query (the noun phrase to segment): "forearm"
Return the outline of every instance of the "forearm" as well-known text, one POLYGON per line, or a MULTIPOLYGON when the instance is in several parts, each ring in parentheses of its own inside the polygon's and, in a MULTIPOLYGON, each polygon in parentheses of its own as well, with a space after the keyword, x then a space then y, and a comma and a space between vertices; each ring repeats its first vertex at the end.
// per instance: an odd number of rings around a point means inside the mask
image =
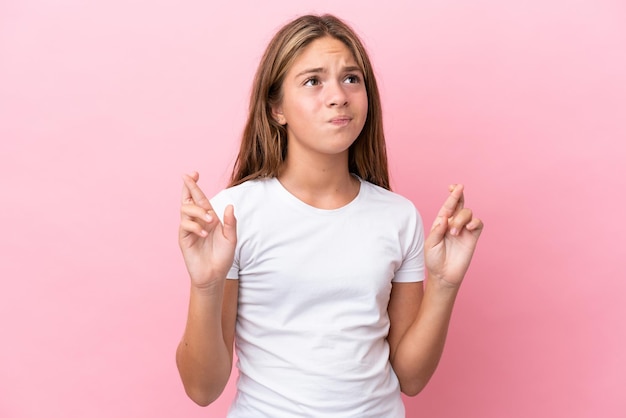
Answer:
POLYGON ((439 281, 433 280, 426 283, 425 292, 416 319, 407 330, 400 340, 396 349, 392 354, 390 359, 395 372, 400 382, 402 392, 408 395, 413 396, 420 392, 426 385, 434 373, 442 355, 453 307, 459 288, 441 285, 439 281))
POLYGON ((211 289, 198 289, 191 286, 188 316, 185 331, 176 353, 177 366, 186 391, 189 397, 200 405, 206 406, 217 398, 223 390, 230 375, 232 363, 231 350, 225 343, 222 325, 222 310, 224 287, 224 282, 220 281, 211 289))

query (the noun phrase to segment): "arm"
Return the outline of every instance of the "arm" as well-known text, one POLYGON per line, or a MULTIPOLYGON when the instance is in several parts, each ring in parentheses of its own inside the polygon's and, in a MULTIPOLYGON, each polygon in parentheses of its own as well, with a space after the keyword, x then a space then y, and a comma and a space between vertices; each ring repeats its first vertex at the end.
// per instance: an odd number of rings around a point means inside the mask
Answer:
POLYGON ((390 302, 388 308, 391 325, 388 339, 390 346, 390 361, 399 380, 401 389, 404 394, 411 396, 417 395, 426 385, 434 373, 442 355, 456 292, 441 291, 435 289, 427 283, 424 290, 421 281, 412 283, 397 283, 393 284, 390 302))
POLYGON ((473 216, 471 211, 463 206, 463 186, 451 186, 451 193, 438 214, 424 247, 428 279, 424 288, 421 282, 413 283, 393 283, 388 310, 391 325, 388 340, 390 347, 390 361, 399 380, 402 392, 413 397, 424 388, 434 373, 442 354, 454 303, 460 286, 471 259, 483 226, 482 222, 473 216))
POLYGON ((219 397, 227 384, 231 372, 233 359, 233 345, 237 312, 238 280, 224 280, 211 291, 205 291, 191 286, 188 316, 184 334, 178 346, 176 354, 176 360, 180 376, 187 394, 193 401, 202 406, 207 406, 219 397))
POLYGON ((226 280, 226 275, 233 261, 236 238, 236 223, 232 206, 226 208, 223 225, 215 215, 209 201, 197 185, 198 174, 191 176, 184 176, 183 199, 181 209, 181 222, 179 232, 179 243, 191 281, 189 308, 187 322, 183 337, 176 352, 176 362, 186 392, 190 398, 200 405, 206 406, 219 397, 229 378, 232 365, 234 332, 237 312, 238 280, 226 280))

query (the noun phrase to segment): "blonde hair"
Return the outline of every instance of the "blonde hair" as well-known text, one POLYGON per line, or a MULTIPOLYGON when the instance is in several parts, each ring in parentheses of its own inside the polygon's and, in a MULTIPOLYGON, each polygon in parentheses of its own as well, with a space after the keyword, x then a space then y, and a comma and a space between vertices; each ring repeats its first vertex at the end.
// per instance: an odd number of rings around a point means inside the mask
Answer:
POLYGON ((229 186, 233 186, 253 179, 277 176, 287 153, 287 130, 272 117, 272 106, 279 104, 282 97, 282 85, 286 74, 301 51, 314 40, 327 36, 332 37, 343 42, 353 54, 358 65, 363 72, 368 101, 368 113, 363 129, 349 150, 349 171, 372 183, 390 190, 386 148, 382 120, 382 110, 379 93, 372 66, 364 46, 354 31, 345 23, 336 17, 327 14, 322 16, 308 15, 302 16, 283 26, 271 40, 261 60, 254 79, 250 100, 249 113, 242 137, 239 154, 235 162, 229 186))

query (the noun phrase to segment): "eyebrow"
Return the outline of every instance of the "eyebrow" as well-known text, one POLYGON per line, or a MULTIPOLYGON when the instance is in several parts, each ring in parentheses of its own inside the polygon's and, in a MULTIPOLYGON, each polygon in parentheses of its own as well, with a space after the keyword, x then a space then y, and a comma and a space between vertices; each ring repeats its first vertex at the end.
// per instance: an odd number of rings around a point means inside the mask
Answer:
MULTIPOLYGON (((301 72, 296 75, 296 78, 305 75, 309 74, 324 73, 326 70, 322 67, 315 67, 317 68, 313 68, 307 69, 301 72)), ((358 72, 362 73, 362 70, 357 66, 347 66, 342 69, 343 72, 358 72)))

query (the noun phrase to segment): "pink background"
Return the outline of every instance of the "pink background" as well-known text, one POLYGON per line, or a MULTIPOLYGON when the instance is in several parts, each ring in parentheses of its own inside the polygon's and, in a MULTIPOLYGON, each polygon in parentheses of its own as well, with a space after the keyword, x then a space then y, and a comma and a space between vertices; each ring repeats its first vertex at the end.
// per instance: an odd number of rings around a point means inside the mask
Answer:
POLYGON ((288 20, 305 12, 334 12, 352 24, 368 44, 382 91, 394 189, 414 200, 429 225, 451 182, 466 183, 468 204, 486 222, 486 228, 456 308, 444 357, 430 385, 416 398, 407 400, 408 417, 626 417, 626 365, 624 211, 626 120, 626 3, 622 0, 440 1, 383 2, 380 7, 365 7, 362 1, 316 1, 314 7, 290 0, 262 3, 143 0, 78 1, 11 0, 0 3, 0 332, 0 417, 222 417, 234 392, 232 383, 218 402, 203 410, 186 398, 175 367, 174 352, 185 322, 188 282, 176 242, 181 173, 200 170, 202 187, 211 195, 226 184, 245 115, 252 76, 263 49, 276 29, 288 20))

